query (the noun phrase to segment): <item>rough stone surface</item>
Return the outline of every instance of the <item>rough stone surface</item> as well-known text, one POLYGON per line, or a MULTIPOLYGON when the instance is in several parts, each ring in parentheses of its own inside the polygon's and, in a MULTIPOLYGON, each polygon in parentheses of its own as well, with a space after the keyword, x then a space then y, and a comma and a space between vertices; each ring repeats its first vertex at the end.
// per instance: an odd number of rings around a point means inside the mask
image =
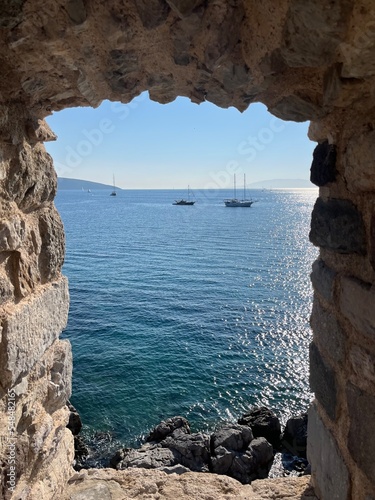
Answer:
POLYGON ((310 236, 310 240, 314 245, 329 249, 344 254, 351 253, 366 254, 365 231, 362 216, 353 203, 347 200, 333 199, 326 201, 319 197, 315 204, 312 215, 310 236))
POLYGON ((337 389, 336 376, 334 371, 324 359, 315 343, 310 343, 310 389, 314 392, 316 397, 327 413, 332 420, 335 420, 337 409, 337 389))
POLYGON ((363 110, 373 74, 370 46, 355 47, 356 25, 366 27, 366 9, 356 10, 345 0, 335 2, 329 7, 322 1, 311 4, 294 0, 285 0, 276 6, 273 2, 203 2, 199 0, 161 0, 126 2, 94 0, 89 6, 82 0, 69 0, 63 4, 26 0, 10 4, 0 12, 3 42, 1 55, 6 76, 0 88, 3 103, 24 103, 35 117, 31 121, 34 131, 29 139, 50 138, 49 133, 39 131, 35 123, 51 111, 75 105, 96 106, 104 99, 127 101, 148 88, 153 98, 164 102, 173 100, 179 94, 201 103, 205 98, 221 106, 233 105, 243 110, 255 99, 264 102, 273 112, 285 119, 304 120, 327 116, 337 103, 346 104, 341 95, 344 84, 336 86, 340 95, 334 99, 323 98, 328 89, 322 85, 324 76, 333 67, 342 68, 335 81, 348 80, 347 87, 356 84, 356 92, 363 97, 363 110), (353 83, 353 75, 359 75, 361 80, 353 83), (355 69, 360 61, 362 70, 355 69))
POLYGON ((336 363, 341 364, 345 361, 345 354, 346 338, 345 333, 334 315, 322 307, 319 301, 315 299, 310 322, 314 332, 314 336, 320 346, 322 346, 329 355, 336 363))
POLYGON ((71 477, 67 490, 60 500, 86 500, 90 497, 94 500, 128 500, 132 499, 153 500, 237 500, 241 499, 254 500, 286 499, 291 500, 317 500, 309 483, 309 477, 295 478, 295 477, 255 481, 250 485, 242 485, 234 479, 214 474, 202 474, 191 472, 182 475, 172 474, 167 474, 161 471, 140 469, 130 469, 123 471, 115 471, 111 469, 87 470, 71 477), (99 497, 98 495, 110 495, 110 496, 99 497))
POLYGON ((349 383, 347 390, 347 397, 350 420, 350 427, 348 437, 348 447, 353 458, 369 479, 375 491, 375 435, 373 431, 373 423, 372 416, 375 415, 375 396, 366 392, 349 383))
POLYGON ((374 306, 375 296, 375 288, 368 283, 365 283, 353 278, 343 277, 340 281, 340 292, 339 305, 342 313, 352 324, 357 330, 371 339, 375 341, 375 310, 374 306))
POLYGON ((10 310, 7 319, 2 322, 2 341, 0 345, 0 357, 2 369, 2 375, 1 384, 3 388, 7 388, 14 384, 20 377, 25 376, 42 356, 45 351, 57 338, 61 330, 66 326, 68 309, 68 296, 67 281, 64 277, 59 280, 42 288, 39 293, 31 299, 26 299, 10 310))
MULTIPOLYGON (((56 139, 43 120, 54 111, 75 106, 98 106, 104 98, 126 103, 147 89, 152 99, 164 104, 184 95, 195 103, 208 101, 223 107, 234 106, 241 111, 254 102, 262 102, 278 117, 288 120, 315 120, 310 127, 310 136, 319 142, 337 145, 335 182, 331 181, 324 166, 315 173, 318 184, 323 184, 313 216, 311 240, 322 247, 322 256, 333 271, 368 281, 368 286, 349 279, 336 288, 340 304, 330 303, 330 312, 348 331, 345 345, 337 354, 325 352, 341 342, 340 331, 335 331, 334 340, 324 346, 322 328, 315 332, 316 341, 330 364, 340 360, 340 374, 359 383, 361 361, 363 365, 362 383, 371 396, 375 394, 369 357, 374 353, 373 315, 371 306, 374 277, 375 231, 371 226, 374 203, 373 141, 375 98, 375 37, 373 5, 370 0, 343 0, 307 2, 300 0, 265 1, 135 0, 57 0, 5 0, 0 7, 0 56, 2 72, 0 87, 0 316, 1 325, 0 370, 2 384, 12 385, 21 399, 18 434, 20 485, 24 488, 18 498, 60 498, 72 459, 71 435, 65 428, 66 415, 61 407, 69 392, 69 350, 56 343, 57 324, 49 334, 42 325, 36 332, 33 313, 28 339, 28 315, 19 313, 25 305, 39 300, 41 288, 59 280, 64 251, 64 239, 61 223, 52 204, 56 189, 56 177, 51 160, 41 142, 56 139), (18 354, 21 363, 15 367, 18 354)), ((350 459, 351 486, 343 480, 341 487, 352 488, 357 498, 366 497, 361 488, 365 477, 350 459)), ((344 411, 339 420, 340 428, 334 430, 335 439, 347 454, 343 430, 352 425, 344 411)), ((68 301, 66 296, 60 310, 48 298, 45 308, 55 308, 50 318, 42 317, 43 324, 50 325, 53 317, 62 315, 68 301)), ((317 299, 328 300, 327 281, 320 289, 316 281, 317 299)), ((325 374, 325 364, 316 357, 311 366, 325 374)), ((4 389, 0 386, 0 420, 4 415, 4 389)), ((175 499, 187 494, 182 488, 172 491, 175 499)), ((100 487, 93 495, 107 495, 109 491, 100 487)), ((198 494, 193 483, 186 491, 198 494)), ((109 481, 105 486, 112 492, 113 484, 109 481)), ((326 272, 318 275, 319 279, 327 279, 326 272)), ((267 498, 277 495, 271 489, 267 498)), ((5 460, 2 448, 0 463, 5 460)), ((326 473, 319 469, 322 479, 326 473)))
POLYGON ((375 131, 368 127, 367 130, 362 130, 351 138, 348 144, 345 159, 345 176, 349 190, 356 192, 375 191, 375 172, 374 172, 372 159, 375 154, 375 131))
MULTIPOLYGON (((15 395, 15 423, 18 435, 17 440, 17 467, 18 471, 17 486, 14 498, 52 498, 63 491, 66 478, 72 474, 73 447, 73 438, 70 432, 65 427, 68 421, 69 412, 65 405, 65 401, 71 396, 72 358, 70 344, 67 340, 61 341, 57 340, 47 349, 42 357, 14 389, 15 395)), ((7 441, 7 413, 0 411, 0 456, 5 456, 7 441)), ((4 478, 9 469, 1 462, 0 467, 1 484, 0 493, 0 498, 9 498, 9 491, 2 490, 5 484, 4 478)))
POLYGON ((307 457, 312 467, 312 475, 317 496, 322 499, 343 500, 350 500, 350 486, 348 469, 341 455, 334 438, 325 426, 318 414, 316 405, 312 405, 309 411, 308 418, 308 450, 307 457))
POLYGON ((330 145, 327 140, 322 143, 317 145, 313 153, 313 161, 311 167, 311 172, 310 179, 312 183, 318 186, 323 186, 330 182, 334 182, 336 177, 336 159, 337 153, 335 145, 330 145))
POLYGON ((313 264, 311 278, 312 284, 314 288, 322 297, 328 301, 333 301, 334 284, 334 280, 337 274, 333 270, 326 266, 322 259, 317 259, 313 264))

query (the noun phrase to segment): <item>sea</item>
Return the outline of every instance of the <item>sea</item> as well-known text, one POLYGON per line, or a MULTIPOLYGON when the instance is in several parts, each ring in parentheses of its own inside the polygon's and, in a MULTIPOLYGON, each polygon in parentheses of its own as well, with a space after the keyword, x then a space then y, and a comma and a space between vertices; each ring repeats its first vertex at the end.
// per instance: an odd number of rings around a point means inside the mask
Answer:
POLYGON ((84 191, 67 190, 58 192, 55 202, 64 223, 67 247, 63 272, 69 279, 71 303, 68 325, 61 337, 71 341, 74 359, 72 404, 78 409, 84 425, 82 434, 89 436, 107 434, 116 446, 138 446, 151 429, 162 420, 177 415, 187 417, 194 431, 211 431, 224 422, 234 422, 252 406, 265 406, 273 410, 284 424, 289 417, 306 411, 312 398, 308 381, 308 348, 312 337, 309 322, 312 300, 312 291, 309 275, 318 250, 308 240, 311 211, 317 195, 317 189, 255 190, 248 192, 255 202, 251 208, 227 208, 222 201, 233 193, 225 190, 194 191, 195 206, 174 206, 172 201, 186 196, 186 192, 177 190, 118 190, 116 198, 109 196, 110 190, 84 191))

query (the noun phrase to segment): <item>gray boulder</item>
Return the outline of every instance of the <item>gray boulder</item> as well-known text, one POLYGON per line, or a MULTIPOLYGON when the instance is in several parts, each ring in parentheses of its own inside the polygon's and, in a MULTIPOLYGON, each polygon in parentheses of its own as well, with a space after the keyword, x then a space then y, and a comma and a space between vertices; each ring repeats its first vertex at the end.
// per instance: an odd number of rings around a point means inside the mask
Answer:
POLYGON ((193 471, 204 472, 209 472, 210 450, 210 439, 208 435, 202 433, 186 434, 178 433, 174 432, 171 436, 169 436, 159 444, 164 448, 168 448, 173 453, 176 458, 178 463, 188 468, 193 471))
MULTIPOLYGON (((165 439, 159 442, 147 443, 137 449, 125 449, 118 451, 111 460, 110 465, 117 469, 124 469, 134 467, 165 469, 179 465, 192 471, 203 472, 209 471, 209 463, 210 459, 209 446, 209 436, 201 433, 190 434, 186 434, 179 429, 177 429, 165 439)), ((186 471, 182 468, 181 471, 186 471)))
POLYGON ((250 427, 235 424, 226 426, 214 433, 211 438, 211 471, 218 474, 224 474, 232 477, 244 484, 248 484, 253 480, 257 478, 267 477, 273 458, 273 447, 263 438, 254 439, 250 427))
POLYGON ((232 424, 230 425, 226 425, 221 428, 213 433, 211 437, 211 449, 214 450, 220 446, 233 451, 244 451, 248 446, 253 439, 253 434, 250 427, 242 425, 236 424, 232 424))
POLYGON ((179 416, 167 419, 161 422, 151 431, 149 435, 146 439, 147 442, 159 442, 178 430, 180 432, 186 434, 190 434, 190 428, 189 423, 186 418, 179 416))

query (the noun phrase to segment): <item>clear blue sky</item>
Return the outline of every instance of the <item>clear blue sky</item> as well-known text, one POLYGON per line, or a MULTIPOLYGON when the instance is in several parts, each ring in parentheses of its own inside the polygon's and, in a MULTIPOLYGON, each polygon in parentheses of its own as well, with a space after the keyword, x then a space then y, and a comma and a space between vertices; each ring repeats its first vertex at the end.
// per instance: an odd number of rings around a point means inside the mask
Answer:
POLYGON ((233 185, 233 173, 240 175, 246 173, 248 183, 277 178, 309 179, 309 172, 314 145, 307 137, 308 122, 302 123, 284 122, 272 116, 262 104, 254 104, 242 114, 234 108, 222 109, 208 102, 197 105, 192 103, 186 98, 178 98, 170 104, 162 105, 150 100, 145 92, 127 105, 105 101, 97 108, 72 108, 54 114, 46 119, 59 138, 56 142, 46 144, 47 149, 54 159, 58 176, 89 180, 110 184, 114 174, 118 186, 126 189, 169 188, 185 188, 188 184, 193 188, 227 188, 233 185))

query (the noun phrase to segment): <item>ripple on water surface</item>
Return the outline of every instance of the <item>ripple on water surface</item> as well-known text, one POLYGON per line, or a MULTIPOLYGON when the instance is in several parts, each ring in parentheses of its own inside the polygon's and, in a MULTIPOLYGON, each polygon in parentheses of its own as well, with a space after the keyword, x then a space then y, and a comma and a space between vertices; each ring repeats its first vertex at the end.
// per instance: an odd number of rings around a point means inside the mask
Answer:
POLYGON ((170 205, 176 194, 166 191, 122 192, 113 200, 105 193, 59 192, 56 203, 64 221, 67 237, 67 252, 64 272, 69 277, 71 294, 71 312, 65 335, 72 342, 74 357, 73 402, 80 412, 88 430, 109 430, 128 444, 133 444, 161 419, 178 414, 186 416, 196 429, 210 429, 221 420, 234 420, 253 403, 273 407, 284 421, 290 415, 305 410, 311 397, 308 388, 308 349, 311 333, 308 325, 312 296, 308 274, 317 253, 308 241, 310 215, 316 196, 315 190, 253 192, 258 201, 251 209, 227 209, 221 201, 231 193, 197 193, 198 201, 194 207, 178 207, 170 205))

